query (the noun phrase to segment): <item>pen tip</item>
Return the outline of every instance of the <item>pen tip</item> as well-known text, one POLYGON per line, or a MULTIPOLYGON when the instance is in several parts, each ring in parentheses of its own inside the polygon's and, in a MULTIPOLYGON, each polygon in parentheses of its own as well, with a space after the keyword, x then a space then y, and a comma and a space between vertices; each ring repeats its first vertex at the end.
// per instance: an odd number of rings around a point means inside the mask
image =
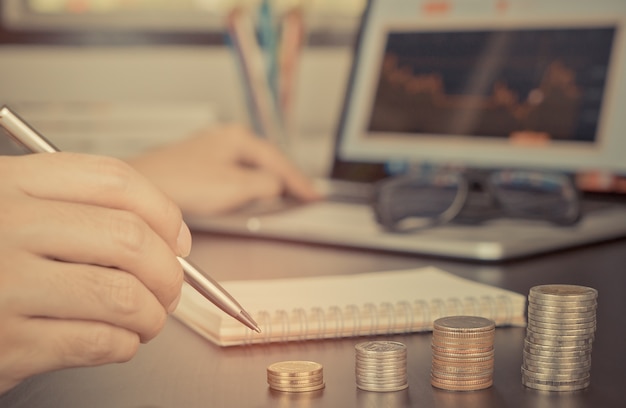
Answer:
POLYGON ((240 313, 240 320, 248 327, 258 333, 262 333, 258 325, 250 315, 244 310, 243 309, 240 313))

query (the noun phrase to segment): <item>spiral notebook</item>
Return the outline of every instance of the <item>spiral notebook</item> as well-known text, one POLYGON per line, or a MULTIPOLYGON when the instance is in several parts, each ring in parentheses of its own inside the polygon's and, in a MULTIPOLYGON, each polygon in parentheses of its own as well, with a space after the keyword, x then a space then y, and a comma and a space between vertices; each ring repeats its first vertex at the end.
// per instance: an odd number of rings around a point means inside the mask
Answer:
POLYGON ((426 331, 432 330, 432 322, 439 317, 454 315, 475 315, 493 319, 498 326, 525 326, 526 296, 517 293, 465 279, 433 267, 415 269, 346 275, 266 280, 254 280, 221 282, 222 286, 232 294, 256 320, 263 332, 253 332, 209 302, 189 286, 183 286, 183 294, 174 316, 207 339, 221 346, 377 335, 426 331))

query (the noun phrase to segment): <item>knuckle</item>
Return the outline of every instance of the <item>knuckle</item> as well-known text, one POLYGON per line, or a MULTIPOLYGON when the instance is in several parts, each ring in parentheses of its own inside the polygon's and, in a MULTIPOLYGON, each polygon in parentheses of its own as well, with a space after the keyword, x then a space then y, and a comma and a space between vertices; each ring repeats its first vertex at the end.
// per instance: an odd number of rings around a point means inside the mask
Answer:
POLYGON ((96 165, 98 170, 98 174, 102 175, 101 183, 102 183, 101 189, 102 188, 114 193, 125 193, 129 190, 133 176, 133 170, 129 165, 121 160, 112 157, 100 156, 95 159, 97 160, 96 165))
POLYGON ((113 212, 109 220, 109 229, 113 240, 119 245, 126 250, 134 253, 141 252, 147 238, 147 226, 143 220, 133 213, 121 211, 113 212))
POLYGON ((140 283, 133 275, 122 272, 122 273, 107 274, 106 282, 101 286, 104 290, 107 301, 112 303, 112 307, 116 313, 120 313, 126 315, 132 315, 142 310, 143 305, 142 298, 140 293, 141 287, 140 283))
POLYGON ((142 322, 141 334, 142 340, 154 338, 161 331, 165 324, 167 316, 164 307, 154 307, 155 304, 145 297, 144 293, 145 289, 138 279, 132 275, 123 272, 112 274, 108 281, 101 285, 104 291, 106 297, 105 301, 110 304, 113 311, 116 315, 121 315, 125 316, 124 321, 131 319, 136 320, 138 315, 142 322))
POLYGON ((120 331, 112 326, 106 325, 98 325, 83 333, 85 335, 75 337, 69 344, 70 349, 68 354, 76 356, 85 363, 92 365, 96 365, 114 362, 120 362, 127 361, 133 357, 137 351, 139 342, 137 336, 131 335, 119 335, 120 331))

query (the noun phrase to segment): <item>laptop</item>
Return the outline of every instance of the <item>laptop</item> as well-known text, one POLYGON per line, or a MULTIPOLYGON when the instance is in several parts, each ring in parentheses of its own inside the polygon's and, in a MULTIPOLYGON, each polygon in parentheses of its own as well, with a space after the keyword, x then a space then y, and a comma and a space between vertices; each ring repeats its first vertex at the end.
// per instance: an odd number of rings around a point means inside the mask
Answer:
POLYGON ((342 113, 335 139, 332 169, 327 179, 321 181, 329 199, 311 204, 284 206, 284 202, 252 205, 236 213, 206 218, 187 217, 188 225, 196 230, 347 247, 485 261, 504 261, 626 236, 626 208, 621 205, 592 205, 578 224, 563 227, 540 221, 500 218, 479 223, 455 222, 409 233, 391 233, 377 224, 369 200, 374 183, 417 166, 457 165, 480 168, 523 168, 572 172, 595 169, 626 173, 625 115, 619 113, 626 104, 626 43, 625 39, 626 3, 609 0, 573 3, 553 0, 539 2, 476 0, 470 2, 414 0, 369 0, 362 17, 342 113))

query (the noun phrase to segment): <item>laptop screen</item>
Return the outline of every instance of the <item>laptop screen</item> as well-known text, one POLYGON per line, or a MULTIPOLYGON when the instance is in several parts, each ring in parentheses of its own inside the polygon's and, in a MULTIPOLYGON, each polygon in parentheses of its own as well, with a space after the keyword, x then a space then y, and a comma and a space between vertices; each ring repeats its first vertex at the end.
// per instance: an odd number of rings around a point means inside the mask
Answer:
POLYGON ((626 171, 626 117, 621 112, 626 103, 624 22, 626 18, 626 2, 614 0, 580 2, 545 0, 540 2, 480 0, 465 1, 371 0, 364 14, 337 139, 333 174, 335 178, 359 181, 370 181, 405 170, 409 165, 446 164, 483 167, 524 167, 573 171, 591 169, 626 171))

